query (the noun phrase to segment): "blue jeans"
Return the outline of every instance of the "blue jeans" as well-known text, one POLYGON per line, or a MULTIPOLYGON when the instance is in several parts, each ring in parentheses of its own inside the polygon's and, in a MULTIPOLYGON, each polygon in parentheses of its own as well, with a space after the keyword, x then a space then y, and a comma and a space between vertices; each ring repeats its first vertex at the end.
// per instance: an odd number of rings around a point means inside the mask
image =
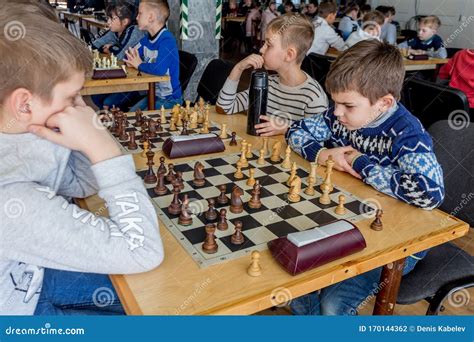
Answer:
POLYGON ((114 105, 124 111, 128 111, 130 107, 136 103, 142 96, 139 91, 134 92, 118 93, 94 95, 91 97, 93 102, 101 109, 105 106, 111 107, 114 105))
MULTIPOLYGON (((315 292, 302 296, 291 301, 290 307, 294 315, 357 315, 357 310, 364 302, 368 297, 375 297, 384 285, 379 284, 382 268, 380 267, 368 272, 327 287, 315 292)), ((407 257, 403 271, 403 275, 412 271, 418 261, 426 255, 427 251, 422 251, 415 256, 418 258, 407 257)))
POLYGON ((41 294, 34 315, 124 315, 125 313, 114 289, 107 275, 76 272, 62 271, 51 269, 45 269, 41 294))
MULTIPOLYGON (((160 109, 162 105, 165 109, 172 109, 174 105, 178 104, 182 105, 183 101, 182 97, 178 99, 164 99, 157 97, 155 99, 155 109, 160 109)), ((137 103, 131 107, 129 111, 133 112, 139 109, 144 110, 148 110, 148 97, 144 97, 137 103)))

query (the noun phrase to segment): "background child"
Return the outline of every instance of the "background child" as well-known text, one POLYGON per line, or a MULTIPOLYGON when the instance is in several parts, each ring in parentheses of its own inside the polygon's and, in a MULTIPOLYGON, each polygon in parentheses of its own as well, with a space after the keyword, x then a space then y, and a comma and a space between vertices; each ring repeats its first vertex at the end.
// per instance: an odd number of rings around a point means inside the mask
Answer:
POLYGON ((340 51, 344 51, 347 47, 345 44, 343 39, 339 36, 331 25, 335 22, 337 11, 337 6, 331 2, 327 2, 320 5, 317 19, 313 21, 314 27, 314 38, 310 49, 309 49, 308 53, 315 53, 325 55, 330 46, 340 51))
POLYGON ((307 16, 312 20, 313 20, 317 17, 318 11, 318 0, 310 0, 308 4, 308 5, 302 7, 301 12, 301 13, 306 15, 307 16))
POLYGON ((354 1, 353 3, 349 3, 346 7, 344 11, 344 15, 341 19, 338 28, 342 35, 342 37, 345 41, 351 34, 359 29, 359 26, 357 20, 359 11, 359 7, 354 1))
POLYGON ((382 13, 378 11, 373 11, 366 14, 363 19, 362 28, 359 28, 357 31, 353 32, 345 42, 348 47, 351 47, 361 41, 369 39, 375 39, 380 40, 381 31, 385 19, 382 13))
MULTIPOLYGON (((405 73, 402 55, 395 46, 375 40, 367 40, 359 43, 339 56, 332 66, 326 80, 326 87, 336 105, 323 114, 299 121, 293 124, 287 134, 287 141, 294 150, 308 160, 324 165, 329 156, 333 157, 336 169, 353 175, 383 193, 413 205, 429 210, 433 209, 440 205, 444 197, 444 187, 442 170, 433 151, 432 139, 419 121, 398 101, 403 84, 405 73)), ((374 270, 323 289, 318 293, 313 293, 293 301, 292 308, 295 314, 326 314, 331 315, 356 314, 358 305, 377 287, 380 278, 381 268, 374 270)), ((425 251, 408 258, 403 273, 407 274, 426 253, 425 251)))
POLYGON ((268 136, 280 134, 284 134, 291 122, 323 112, 327 106, 327 98, 319 83, 301 70, 301 64, 313 38, 313 28, 307 17, 295 13, 284 15, 274 20, 269 24, 266 34, 266 42, 260 51, 262 55, 253 54, 238 63, 233 69, 219 94, 217 105, 223 109, 227 114, 231 114, 248 110, 248 90, 236 94, 239 81, 244 70, 252 67, 256 69, 264 67, 268 70, 276 71, 276 75, 269 75, 269 85, 267 111, 269 115, 259 117, 265 122, 255 125, 260 136, 268 136))
POLYGON ((430 57, 439 58, 447 58, 447 51, 444 45, 442 38, 436 34, 438 29, 441 25, 440 19, 436 16, 428 16, 420 20, 419 28, 417 37, 399 44, 399 48, 409 48, 408 52, 415 55, 426 54, 430 57))
POLYGON ((380 12, 384 15, 385 19, 381 32, 380 39, 394 45, 397 43, 397 28, 392 22, 396 12, 394 7, 390 6, 379 6, 375 9, 380 12))
POLYGON ((474 115, 474 49, 466 49, 458 52, 440 69, 439 76, 440 79, 448 79, 451 87, 459 89, 465 93, 469 100, 472 115, 474 115))
MULTIPOLYGON (((170 80, 166 82, 156 82, 156 108, 163 106, 167 109, 171 108, 176 104, 183 104, 181 88, 179 80, 179 57, 177 43, 174 37, 165 26, 170 14, 170 10, 167 0, 141 0, 139 7, 139 11, 137 19, 140 30, 148 31, 148 35, 142 39, 137 47, 127 51, 125 62, 142 72, 154 75, 166 75, 170 76, 170 80)), ((130 108, 130 112, 139 109, 147 110, 147 97, 143 97, 140 101, 130 108)))
POLYGON ((275 1, 269 1, 266 9, 263 11, 261 21, 261 38, 262 42, 265 41, 265 35, 268 25, 273 19, 277 18, 280 14, 276 9, 276 5, 275 1))
POLYGON ((63 314, 80 314, 96 312, 124 313, 107 275, 146 272, 158 266, 163 259, 163 249, 155 210, 140 178, 136 175, 133 159, 129 156, 121 156, 120 148, 105 129, 100 128, 95 112, 85 105, 80 95, 85 79, 92 65, 92 56, 81 41, 74 37, 60 24, 43 16, 39 10, 40 2, 12 2, 3 4, 0 13, 0 27, 14 20, 21 21, 28 35, 16 40, 0 39, 0 72, 7 80, 0 89, 0 207, 4 209, 0 223, 0 315, 63 314), (98 192, 107 204, 110 219, 97 216, 70 203, 70 197, 86 197, 98 192), (112 306, 98 308, 94 292, 101 287, 107 288, 113 300, 112 306))

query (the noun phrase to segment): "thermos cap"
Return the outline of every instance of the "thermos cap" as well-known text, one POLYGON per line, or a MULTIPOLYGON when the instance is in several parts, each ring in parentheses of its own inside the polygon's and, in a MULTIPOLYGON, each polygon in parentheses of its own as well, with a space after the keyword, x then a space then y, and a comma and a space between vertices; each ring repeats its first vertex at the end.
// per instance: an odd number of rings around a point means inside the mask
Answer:
POLYGON ((264 69, 257 69, 252 72, 251 77, 251 87, 263 88, 268 86, 268 74, 266 70, 264 69))

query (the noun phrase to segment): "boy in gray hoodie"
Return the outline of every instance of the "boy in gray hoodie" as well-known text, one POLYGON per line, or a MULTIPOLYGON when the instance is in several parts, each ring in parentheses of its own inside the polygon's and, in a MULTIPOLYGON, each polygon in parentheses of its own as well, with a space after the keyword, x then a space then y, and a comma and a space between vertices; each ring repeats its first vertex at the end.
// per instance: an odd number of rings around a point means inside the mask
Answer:
POLYGON ((86 73, 90 71, 92 62, 90 54, 81 42, 70 34, 58 23, 43 16, 45 9, 36 1, 11 2, 2 5, 0 16, 0 27, 5 27, 0 44, 0 73, 5 81, 0 88, 0 314, 9 315, 95 313, 112 313, 123 312, 107 275, 145 272, 153 269, 161 263, 164 255, 155 211, 141 180, 136 174, 132 156, 122 156, 118 146, 99 122, 93 110, 85 105, 80 95, 86 73), (69 202, 72 197, 87 197, 97 192, 105 200, 110 218, 102 218, 69 202), (108 298, 105 306, 103 300, 104 293, 108 298))

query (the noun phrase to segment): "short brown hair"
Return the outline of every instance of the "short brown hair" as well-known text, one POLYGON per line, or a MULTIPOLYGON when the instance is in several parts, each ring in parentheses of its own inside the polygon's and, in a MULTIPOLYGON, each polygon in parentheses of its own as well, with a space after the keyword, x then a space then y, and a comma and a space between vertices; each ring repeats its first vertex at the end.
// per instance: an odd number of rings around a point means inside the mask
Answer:
POLYGON ((441 25, 441 23, 440 19, 436 16, 432 15, 433 16, 428 16, 421 19, 419 25, 422 26, 428 26, 433 29, 437 30, 441 25))
POLYGON ((46 101, 50 101, 53 87, 57 84, 68 80, 72 72, 89 72, 92 68, 92 57, 90 52, 80 40, 72 35, 59 23, 44 16, 44 6, 37 1, 25 1, 15 2, 11 1, 3 4, 0 13, 0 34, 4 34, 0 42, 0 73, 4 81, 0 85, 0 105, 15 89, 24 88, 46 101))
POLYGON ((330 2, 326 2, 321 4, 320 5, 318 11, 318 16, 325 18, 329 15, 333 13, 337 13, 337 7, 334 3, 330 2))
POLYGON ((167 0, 141 0, 140 3, 144 3, 151 6, 151 8, 152 8, 157 11, 159 20, 163 23, 166 23, 170 15, 170 8, 167 0))
POLYGON ((342 53, 332 64, 326 79, 326 89, 331 94, 349 91, 355 91, 368 98, 371 104, 373 104, 382 97, 388 94, 393 95, 397 100, 399 99, 404 80, 405 71, 403 58, 397 47, 390 44, 371 39, 362 41, 342 53))
POLYGON ((362 27, 363 29, 367 27, 367 26, 374 25, 375 23, 381 26, 383 25, 385 20, 385 16, 379 11, 375 10, 376 11, 372 11, 365 14, 362 20, 362 27))
POLYGON ((357 3, 353 2, 351 3, 350 3, 345 7, 344 12, 345 14, 349 14, 350 12, 355 11, 353 10, 359 11, 360 8, 359 7, 357 3))
POLYGON ((281 38, 282 46, 285 48, 292 45, 297 49, 297 55, 296 62, 301 63, 306 55, 312 44, 314 37, 314 27, 310 20, 305 16, 298 13, 288 13, 271 20, 266 31, 274 33, 270 39, 274 39, 274 36, 280 36, 281 38))

